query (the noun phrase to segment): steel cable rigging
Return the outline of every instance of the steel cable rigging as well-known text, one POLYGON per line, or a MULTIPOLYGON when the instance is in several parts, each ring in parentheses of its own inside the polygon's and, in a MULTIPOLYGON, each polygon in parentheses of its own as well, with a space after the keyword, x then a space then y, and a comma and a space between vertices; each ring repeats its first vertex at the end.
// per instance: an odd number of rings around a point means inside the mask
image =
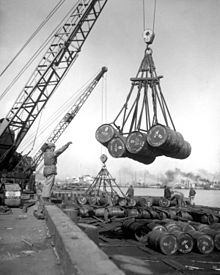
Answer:
MULTIPOLYGON (((59 32, 60 28, 61 28, 63 23, 70 14, 72 13, 76 6, 76 3, 68 12, 61 21, 48 36, 45 40, 41 45, 34 53, 30 58, 28 62, 21 68, 20 72, 16 75, 5 89, 0 96, 0 101, 6 95, 15 84, 18 80, 40 54, 49 44, 52 40, 55 34, 59 32)), ((45 23, 51 18, 54 13, 58 10, 65 0, 61 0, 60 5, 58 2, 58 4, 51 13, 53 14, 47 16, 50 17, 47 19, 45 23)), ((40 27, 41 25, 38 28, 38 30, 39 28, 38 33, 42 27, 40 27)), ((33 33, 31 37, 33 37, 35 36, 33 33)), ((26 43, 28 42, 25 43, 26 45, 30 42, 26 43)), ((22 49, 24 47, 23 45, 22 49)), ((1 75, 3 74, 2 72, 1 75)))
POLYGON ((181 133, 177 132, 167 104, 160 85, 160 79, 164 76, 158 76, 152 55, 153 51, 150 47, 154 39, 154 32, 151 30, 144 30, 144 39, 147 46, 144 55, 137 73, 135 77, 131 78, 131 87, 124 104, 113 122, 109 124, 104 124, 99 127, 96 132, 96 139, 107 148, 111 156, 116 158, 125 157, 135 160, 144 164, 149 164, 153 163, 156 157, 163 156, 179 159, 186 159, 191 153, 191 147, 189 142, 185 141, 181 133))

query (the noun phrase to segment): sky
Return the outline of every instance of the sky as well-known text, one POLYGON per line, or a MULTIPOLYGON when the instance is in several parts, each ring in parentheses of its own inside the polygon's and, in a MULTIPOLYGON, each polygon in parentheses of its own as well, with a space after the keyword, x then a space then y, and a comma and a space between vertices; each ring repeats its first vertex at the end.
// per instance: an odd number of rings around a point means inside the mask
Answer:
MULTIPOLYGON (((155 37, 152 47, 157 74, 164 76, 160 84, 176 128, 192 146, 192 153, 186 160, 180 160, 164 157, 158 157, 151 165, 144 165, 129 159, 118 159, 112 158, 104 147, 99 144, 95 138, 95 131, 101 124, 112 122, 124 104, 131 85, 130 78, 135 76, 142 60, 146 46, 143 39, 143 28, 153 28, 154 0, 144 0, 109 0, 83 46, 79 56, 64 79, 47 104, 40 121, 40 126, 44 125, 63 103, 76 93, 86 83, 105 65, 108 69, 104 79, 100 81, 80 111, 57 142, 57 148, 69 141, 74 142, 58 159, 58 173, 60 177, 73 177, 85 174, 97 175, 102 165, 100 157, 104 152, 108 157, 107 166, 110 173, 117 178, 125 171, 141 171, 146 170, 150 173, 162 173, 169 169, 180 169, 185 172, 197 173, 203 170, 213 173, 219 173, 220 161, 220 95, 219 88, 220 54, 219 48, 220 40, 220 0, 157 0, 154 29, 155 37)), ((59 1, 51 0, 0 0, 0 72, 3 70, 27 40, 59 1)), ((41 31, 31 42, 1 77, 0 88, 1 94, 36 50, 38 49, 54 28, 77 1, 66 0, 59 11, 50 19, 41 31)), ((5 117, 34 70, 37 63, 31 66, 1 101, 0 117, 5 117)), ((40 145, 45 141, 58 122, 58 120, 44 131, 44 137, 37 136, 36 141, 30 147, 32 155, 38 150, 40 145)), ((37 120, 24 140, 23 148, 28 142, 29 135, 37 129, 37 120)))

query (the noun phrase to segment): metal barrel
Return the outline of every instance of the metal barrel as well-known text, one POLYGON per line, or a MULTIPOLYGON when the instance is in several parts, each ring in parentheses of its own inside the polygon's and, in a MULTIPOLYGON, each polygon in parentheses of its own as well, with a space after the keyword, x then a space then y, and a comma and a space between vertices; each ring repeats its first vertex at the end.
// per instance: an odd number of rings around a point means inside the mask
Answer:
POLYGON ((107 209, 104 207, 99 207, 101 208, 96 208, 94 211, 94 215, 97 217, 101 217, 102 218, 106 216, 107 209))
POLYGON ((150 146, 154 147, 167 151, 172 151, 174 147, 176 150, 176 145, 178 140, 178 136, 175 131, 166 126, 159 124, 158 124, 150 128, 148 133, 147 140, 150 146))
POLYGON ((141 155, 132 154, 128 155, 128 157, 143 164, 149 165, 150 164, 154 162, 156 158, 157 157, 142 155, 141 155))
POLYGON ((170 221, 166 223, 165 223, 164 227, 166 228, 168 232, 177 231, 181 231, 181 227, 174 221, 170 221))
POLYGON ((178 251, 184 254, 190 253, 192 250, 194 245, 193 238, 187 233, 183 232, 179 230, 174 230, 173 229, 172 234, 176 236, 177 239, 178 251))
POLYGON ((206 233, 204 234, 210 235, 213 239, 215 248, 217 249, 215 250, 220 250, 220 231, 217 231, 213 229, 206 227, 202 228, 201 227, 201 232, 206 233))
POLYGON ((159 219, 160 217, 159 213, 156 211, 152 209, 150 209, 148 210, 151 215, 151 218, 154 219, 159 219))
POLYGON ((149 145, 158 149, 166 156, 179 159, 184 159, 188 157, 191 153, 191 147, 189 143, 183 139, 183 137, 180 133, 173 130, 166 126, 159 124, 157 124, 150 129, 147 137, 147 141, 149 145))
POLYGON ((162 196, 159 200, 159 206, 164 207, 169 207, 170 205, 170 200, 167 199, 163 197, 162 196))
POLYGON ((125 143, 125 137, 121 136, 117 136, 117 137, 112 138, 110 142, 109 141, 107 148, 108 146, 108 151, 111 156, 115 158, 126 157, 130 156, 126 148, 125 143))
POLYGON ((108 143, 116 134, 118 132, 113 125, 109 124, 104 124, 100 126, 99 126, 97 130, 96 131, 95 136, 98 142, 99 142, 104 145, 107 145, 108 143))
POLYGON ((202 232, 204 232, 204 230, 210 229, 209 225, 200 223, 191 223, 196 230, 202 232))
POLYGON ((145 226, 145 222, 139 221, 133 220, 135 219, 129 219, 131 220, 124 221, 122 225, 122 229, 124 233, 128 236, 132 237, 138 240, 139 240, 148 233, 145 226))
POLYGON ((98 198, 93 196, 88 196, 87 199, 88 204, 92 206, 97 204, 98 200, 98 198))
POLYGON ((125 198, 119 198, 118 204, 122 207, 123 207, 127 205, 127 199, 125 198))
POLYGON ((188 234, 193 238, 194 242, 194 248, 199 252, 202 254, 207 254, 211 253, 214 249, 214 242, 212 237, 211 236, 204 233, 203 232, 195 231, 191 230, 193 231, 189 231, 188 234))
POLYGON ((141 218, 146 219, 150 219, 151 217, 151 215, 149 211, 144 209, 142 209, 141 208, 140 213, 141 218))
POLYGON ((141 213, 137 210, 139 209, 131 208, 133 209, 127 209, 126 213, 127 211, 127 214, 128 218, 129 216, 132 217, 141 217, 141 213))
POLYGON ((162 231, 156 230, 155 230, 148 233, 148 242, 149 246, 161 252, 166 255, 171 255, 175 253, 176 253, 178 247, 177 243, 177 239, 176 236, 170 233, 162 231))
POLYGON ((192 148, 191 147, 190 143, 188 141, 184 141, 184 143, 179 149, 177 152, 169 155, 167 156, 172 157, 178 159, 185 159, 190 156, 192 148))
POLYGON ((88 217, 94 214, 94 212, 93 208, 92 208, 88 206, 83 206, 79 208, 79 215, 82 217, 88 217))
POLYGON ((84 196, 81 196, 77 197, 77 202, 81 205, 85 205, 88 201, 86 197, 84 196))
POLYGON ((146 224, 146 228, 148 232, 157 230, 158 231, 167 231, 167 230, 164 226, 160 224, 160 221, 153 221, 153 222, 146 224))
POLYGON ((132 207, 136 206, 137 203, 135 199, 131 198, 127 199, 127 204, 128 206, 132 206, 132 207))
POLYGON ((177 223, 181 228, 182 231, 188 233, 189 231, 193 231, 194 230, 195 231, 196 230, 193 225, 192 225, 187 222, 178 221, 177 223))
POLYGON ((191 221, 193 221, 193 218, 191 214, 190 214, 186 211, 180 211, 178 215, 186 220, 191 221))
POLYGON ((137 206, 146 207, 151 207, 152 205, 152 201, 153 201, 152 197, 138 197, 140 198, 136 198, 136 204, 137 206))
POLYGON ((125 217, 125 210, 123 208, 119 207, 108 207, 108 213, 109 217, 125 217))
POLYGON ((155 157, 162 154, 158 150, 150 146, 147 142, 147 134, 137 131, 133 131, 135 132, 131 132, 127 137, 126 142, 126 147, 129 152, 133 154, 143 155, 147 157, 155 157))

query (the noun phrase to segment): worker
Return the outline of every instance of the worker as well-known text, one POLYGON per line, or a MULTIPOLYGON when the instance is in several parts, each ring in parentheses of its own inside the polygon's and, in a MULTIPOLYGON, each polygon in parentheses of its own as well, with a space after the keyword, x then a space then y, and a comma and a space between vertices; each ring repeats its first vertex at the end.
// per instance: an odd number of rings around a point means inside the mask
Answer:
POLYGON ((134 189, 132 185, 130 185, 126 193, 126 196, 129 198, 133 198, 134 196, 134 189))
POLYGON ((165 185, 164 188, 164 198, 169 199, 167 200, 171 200, 172 194, 171 190, 169 186, 165 185))
POLYGON ((172 192, 171 201, 171 202, 175 202, 175 203, 178 207, 182 207, 185 206, 184 198, 184 194, 180 192, 175 190, 176 191, 170 191, 172 192))
POLYGON ((45 180, 42 187, 42 192, 40 197, 38 210, 34 213, 36 217, 41 217, 42 219, 42 214, 44 210, 44 206, 48 201, 49 203, 52 191, 55 181, 55 177, 57 173, 57 166, 56 168, 57 160, 58 156, 62 154, 69 146, 73 142, 68 142, 63 146, 59 149, 55 151, 55 144, 53 143, 47 143, 45 147, 44 148, 44 167, 43 174, 45 178, 45 180))
POLYGON ((191 186, 193 185, 190 186, 189 195, 190 205, 195 205, 194 199, 195 199, 196 192, 194 188, 191 186))

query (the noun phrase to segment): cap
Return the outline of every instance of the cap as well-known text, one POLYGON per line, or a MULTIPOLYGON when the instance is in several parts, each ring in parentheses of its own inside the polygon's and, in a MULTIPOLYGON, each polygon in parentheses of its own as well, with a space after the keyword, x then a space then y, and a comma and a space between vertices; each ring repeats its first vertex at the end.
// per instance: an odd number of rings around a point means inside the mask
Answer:
POLYGON ((55 147, 55 143, 50 142, 47 144, 47 148, 50 148, 55 147))

